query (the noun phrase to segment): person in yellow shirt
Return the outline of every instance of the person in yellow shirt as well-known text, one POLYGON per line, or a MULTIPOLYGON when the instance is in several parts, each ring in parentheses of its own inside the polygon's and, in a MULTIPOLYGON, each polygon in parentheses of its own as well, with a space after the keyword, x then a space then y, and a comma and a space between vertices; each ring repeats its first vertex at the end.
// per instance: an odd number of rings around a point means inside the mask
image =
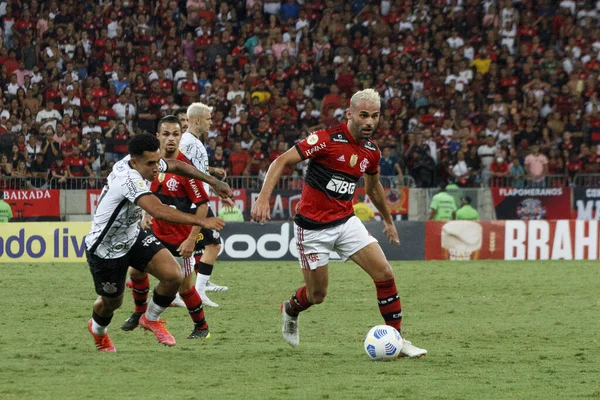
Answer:
POLYGON ((491 63, 491 59, 489 58, 487 53, 487 49, 483 48, 481 48, 479 52, 479 56, 474 60, 472 61, 471 66, 475 66, 477 72, 483 75, 487 74, 490 68, 491 63))
POLYGON ((271 92, 270 92, 268 87, 267 87, 265 79, 261 79, 263 80, 260 80, 257 87, 252 91, 251 98, 255 98, 254 97, 258 98, 258 99, 260 103, 264 103, 268 101, 271 97, 271 92))
POLYGON ((375 215, 373 209, 368 205, 364 203, 365 197, 364 195, 359 195, 357 198, 357 203, 353 205, 354 210, 354 214, 362 221, 369 221, 374 219, 375 215))

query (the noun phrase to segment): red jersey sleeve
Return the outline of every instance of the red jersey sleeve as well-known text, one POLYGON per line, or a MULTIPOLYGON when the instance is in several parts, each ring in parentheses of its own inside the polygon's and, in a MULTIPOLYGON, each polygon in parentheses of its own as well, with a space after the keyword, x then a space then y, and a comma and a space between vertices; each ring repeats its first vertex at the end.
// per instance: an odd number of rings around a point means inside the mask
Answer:
POLYGON ((327 153, 327 147, 330 142, 330 134, 325 130, 321 130, 312 133, 306 138, 295 145, 296 148, 300 155, 302 159, 315 159, 324 157, 327 153))
POLYGON ((187 179, 185 182, 185 188, 188 198, 197 206, 207 203, 209 199, 207 194, 204 188, 202 183, 194 179, 187 179))

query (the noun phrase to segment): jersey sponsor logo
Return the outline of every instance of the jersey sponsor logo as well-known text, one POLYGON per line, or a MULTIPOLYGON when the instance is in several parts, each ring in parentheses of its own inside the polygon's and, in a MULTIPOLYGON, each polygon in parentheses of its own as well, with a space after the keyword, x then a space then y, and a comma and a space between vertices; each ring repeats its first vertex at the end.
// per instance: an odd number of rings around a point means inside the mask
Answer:
POLYGON ((354 154, 353 154, 350 159, 350 163, 349 161, 351 167, 354 167, 356 164, 358 160, 358 155, 354 154))
POLYGON ((343 143, 349 143, 349 142, 346 138, 343 133, 336 133, 330 135, 330 140, 334 142, 343 143))
POLYGON ((374 151, 378 150, 377 149, 377 148, 372 142, 368 141, 367 140, 364 144, 364 147, 369 150, 374 151))
POLYGON ((344 162, 345 162, 345 156, 343 155, 339 157, 338 156, 337 161, 344 162))
POLYGON ((369 161, 367 159, 363 159, 360 164, 360 171, 364 173, 366 170, 369 164, 369 161))
POLYGON ((196 183, 194 179, 190 179, 189 182, 189 183, 192 188, 194 192, 194 195, 199 198, 201 197, 201 194, 197 184, 196 183))
MULTIPOLYGON (((313 154, 325 148, 326 148, 326 143, 322 143, 309 149, 305 151, 305 153, 306 157, 310 157, 313 154)), ((308 140, 307 141, 308 143, 308 140)))
POLYGON ((338 176, 333 176, 327 184, 326 189, 339 194, 348 194, 353 195, 355 191, 356 187, 356 183, 349 182, 338 176))
POLYGON ((150 235, 143 239, 142 243, 143 247, 148 247, 154 243, 159 243, 157 238, 155 236, 151 235, 150 235))
POLYGON ((315 145, 318 141, 319 139, 317 134, 313 133, 314 134, 309 135, 307 139, 306 140, 309 145, 315 145))
POLYGON ((172 177, 167 181, 166 185, 169 191, 174 192, 178 189, 178 185, 179 185, 178 181, 172 177))

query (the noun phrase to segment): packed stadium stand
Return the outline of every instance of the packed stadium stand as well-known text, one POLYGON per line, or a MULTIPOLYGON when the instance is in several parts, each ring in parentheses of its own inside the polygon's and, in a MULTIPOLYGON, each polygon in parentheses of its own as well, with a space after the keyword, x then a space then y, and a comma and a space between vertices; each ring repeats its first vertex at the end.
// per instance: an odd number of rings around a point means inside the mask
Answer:
MULTIPOLYGON (((597 94, 600 65, 599 3, 593 1, 365 0, 290 0, 280 1, 146 0, 80 1, 0 0, 0 185, 7 187, 99 188, 114 163, 125 155, 127 139, 141 132, 154 132, 157 119, 198 100, 214 107, 213 124, 206 143, 213 166, 226 166, 234 186, 259 185, 270 162, 310 132, 342 121, 351 96, 356 91, 371 86, 381 93, 383 112, 375 138, 382 150, 381 173, 389 186, 435 187, 448 182, 464 187, 494 186, 541 187, 571 185, 579 177, 589 177, 600 171, 600 102, 597 94)), ((298 188, 307 165, 301 164, 288 172, 288 188, 298 188)))

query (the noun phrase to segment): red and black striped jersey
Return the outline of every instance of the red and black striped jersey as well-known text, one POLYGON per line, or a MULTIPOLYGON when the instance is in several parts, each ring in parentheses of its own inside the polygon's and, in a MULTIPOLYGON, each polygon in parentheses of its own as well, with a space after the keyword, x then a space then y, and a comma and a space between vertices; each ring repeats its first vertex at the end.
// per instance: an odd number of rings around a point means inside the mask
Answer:
POLYGON ((320 130, 311 134, 304 140, 296 144, 296 148, 303 159, 310 159, 295 221, 300 226, 305 229, 319 229, 340 224, 344 222, 353 215, 353 206, 352 202, 357 182, 364 173, 372 175, 379 173, 380 151, 376 144, 368 140, 358 144, 348 130, 345 122, 324 130, 320 130))
MULTIPOLYGON (((197 209, 191 206, 196 204, 196 207, 208 202, 208 197, 203 187, 202 182, 194 179, 186 178, 166 172, 167 173, 159 173, 155 180, 151 184, 150 189, 160 200, 164 204, 186 213, 195 214, 197 209)), ((188 225, 174 224, 167 222, 158 220, 154 220, 152 225, 153 233, 162 241, 175 246, 178 246, 187 239, 191 230, 192 226, 188 225)), ((191 162, 184 156, 181 151, 176 159, 191 164, 191 162)))

